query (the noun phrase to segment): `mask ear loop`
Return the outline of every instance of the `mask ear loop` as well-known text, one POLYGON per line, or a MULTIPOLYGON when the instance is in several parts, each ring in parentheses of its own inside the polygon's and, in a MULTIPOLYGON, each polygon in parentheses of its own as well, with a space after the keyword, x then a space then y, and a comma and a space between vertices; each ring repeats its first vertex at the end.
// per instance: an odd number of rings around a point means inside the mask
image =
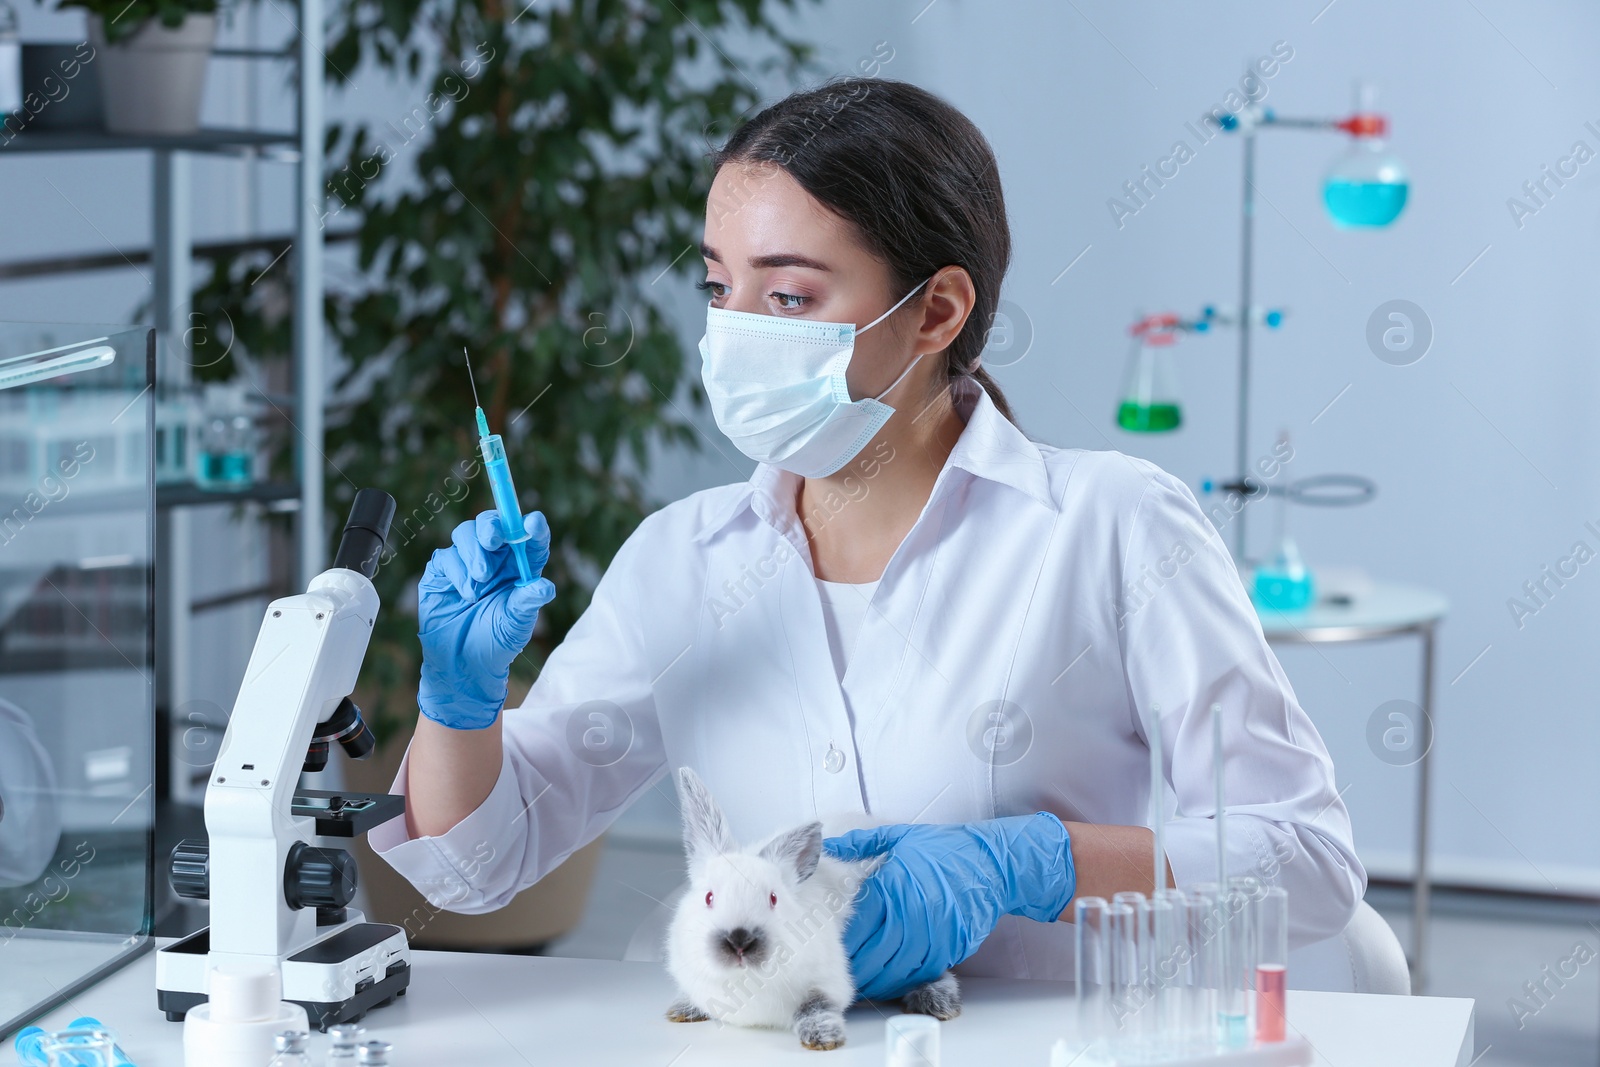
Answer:
MULTIPOLYGON (((883 321, 895 312, 922 289, 933 278, 931 277, 922 281, 897 302, 894 306, 867 325, 856 331, 857 336, 865 332, 883 321)), ((919 353, 893 382, 873 399, 879 401, 896 387, 916 366, 924 356, 919 353)))
POLYGON ((866 332, 894 313, 931 280, 930 276, 907 293, 902 299, 872 322, 856 331, 857 335, 866 332))

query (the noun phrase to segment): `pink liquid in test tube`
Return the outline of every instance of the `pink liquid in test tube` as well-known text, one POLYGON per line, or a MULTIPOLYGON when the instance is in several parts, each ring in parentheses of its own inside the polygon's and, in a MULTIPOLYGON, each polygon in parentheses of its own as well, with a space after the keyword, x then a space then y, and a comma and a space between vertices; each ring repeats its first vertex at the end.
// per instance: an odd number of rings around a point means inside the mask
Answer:
POLYGON ((1256 1002, 1256 1042, 1273 1043, 1286 1041, 1287 1032, 1286 1009, 1288 942, 1288 893, 1281 887, 1268 887, 1258 904, 1259 932, 1259 948, 1255 972, 1256 1002))
POLYGON ((1256 968, 1256 984, 1257 1002, 1256 1019, 1257 1025, 1256 1040, 1263 1043, 1280 1042, 1286 1040, 1286 967, 1278 964, 1262 964, 1256 968))

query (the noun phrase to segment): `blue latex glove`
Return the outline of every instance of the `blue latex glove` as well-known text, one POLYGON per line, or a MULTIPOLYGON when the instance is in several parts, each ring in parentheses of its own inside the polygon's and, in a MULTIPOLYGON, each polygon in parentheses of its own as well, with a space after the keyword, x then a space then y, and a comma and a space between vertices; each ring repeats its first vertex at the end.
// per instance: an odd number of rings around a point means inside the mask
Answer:
MULTIPOLYGON (((504 540, 496 511, 487 511, 453 530, 451 547, 434 551, 419 584, 419 634, 423 656, 417 703, 423 715, 443 725, 458 729, 482 729, 494 723, 506 701, 510 665, 531 638, 539 609, 555 597, 554 585, 542 578, 523 588, 514 587, 518 576, 514 557, 504 540)), ((530 535, 527 556, 535 575, 548 563, 550 532, 542 513, 527 514, 524 527, 530 535)))
POLYGON ((885 864, 862 883, 843 939, 860 996, 869 999, 893 999, 935 978, 976 951, 1002 915, 1015 914, 1046 922, 1057 920, 1076 891, 1069 833, 1055 814, 1041 812, 966 824, 901 824, 855 830, 824 841, 826 852, 844 860, 858 860, 887 851, 885 864))

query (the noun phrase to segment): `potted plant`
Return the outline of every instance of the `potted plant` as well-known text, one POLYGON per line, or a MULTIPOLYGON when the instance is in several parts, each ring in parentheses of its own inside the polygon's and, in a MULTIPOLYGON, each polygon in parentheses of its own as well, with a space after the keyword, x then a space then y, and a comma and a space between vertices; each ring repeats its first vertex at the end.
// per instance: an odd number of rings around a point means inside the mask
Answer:
POLYGON ((195 133, 199 127, 201 100, 209 57, 215 40, 218 0, 60 0, 63 7, 82 7, 88 14, 89 42, 97 53, 106 129, 112 133, 172 135, 195 133))
MULTIPOLYGON (((328 61, 342 71, 376 65, 397 78, 416 78, 414 107, 398 119, 331 130, 324 224, 330 234, 359 227, 360 284, 326 295, 327 320, 341 350, 341 371, 325 442, 329 515, 344 515, 354 486, 378 486, 396 497, 398 514, 375 582, 383 603, 362 672, 363 708, 381 746, 371 766, 351 768, 357 788, 386 788, 414 727, 418 650, 414 588, 430 556, 458 523, 492 506, 477 455, 463 347, 469 348, 484 409, 503 441, 526 507, 544 510, 554 536, 546 574, 558 588, 526 652, 513 666, 514 704, 588 602, 590 590, 620 544, 653 506, 644 479, 659 446, 697 441, 683 410, 699 400, 698 378, 668 309, 699 265, 695 254, 709 179, 705 153, 762 102, 757 77, 777 92, 809 66, 810 49, 783 33, 800 0, 700 0, 692 5, 621 0, 563 6, 489 0, 354 0, 339 7, 329 34, 328 61)), ((557 935, 551 916, 575 923, 592 874, 592 845, 494 915, 455 916, 427 907, 379 861, 362 862, 374 917, 404 925, 430 947, 527 946, 557 935)), ((236 353, 281 360, 288 346, 287 297, 291 258, 269 251, 220 259, 192 305, 202 321, 228 324, 236 353)), ((293 434, 285 434, 275 470, 286 477, 293 434)), ((206 373, 234 373, 227 360, 206 373)))

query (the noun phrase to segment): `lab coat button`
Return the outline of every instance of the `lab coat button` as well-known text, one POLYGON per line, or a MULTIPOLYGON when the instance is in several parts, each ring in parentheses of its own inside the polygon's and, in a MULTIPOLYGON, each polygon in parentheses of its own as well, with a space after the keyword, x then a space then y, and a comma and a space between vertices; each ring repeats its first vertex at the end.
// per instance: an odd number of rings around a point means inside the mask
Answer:
POLYGON ((831 773, 837 773, 842 770, 845 764, 845 754, 830 741, 829 747, 823 761, 824 769, 831 773))

